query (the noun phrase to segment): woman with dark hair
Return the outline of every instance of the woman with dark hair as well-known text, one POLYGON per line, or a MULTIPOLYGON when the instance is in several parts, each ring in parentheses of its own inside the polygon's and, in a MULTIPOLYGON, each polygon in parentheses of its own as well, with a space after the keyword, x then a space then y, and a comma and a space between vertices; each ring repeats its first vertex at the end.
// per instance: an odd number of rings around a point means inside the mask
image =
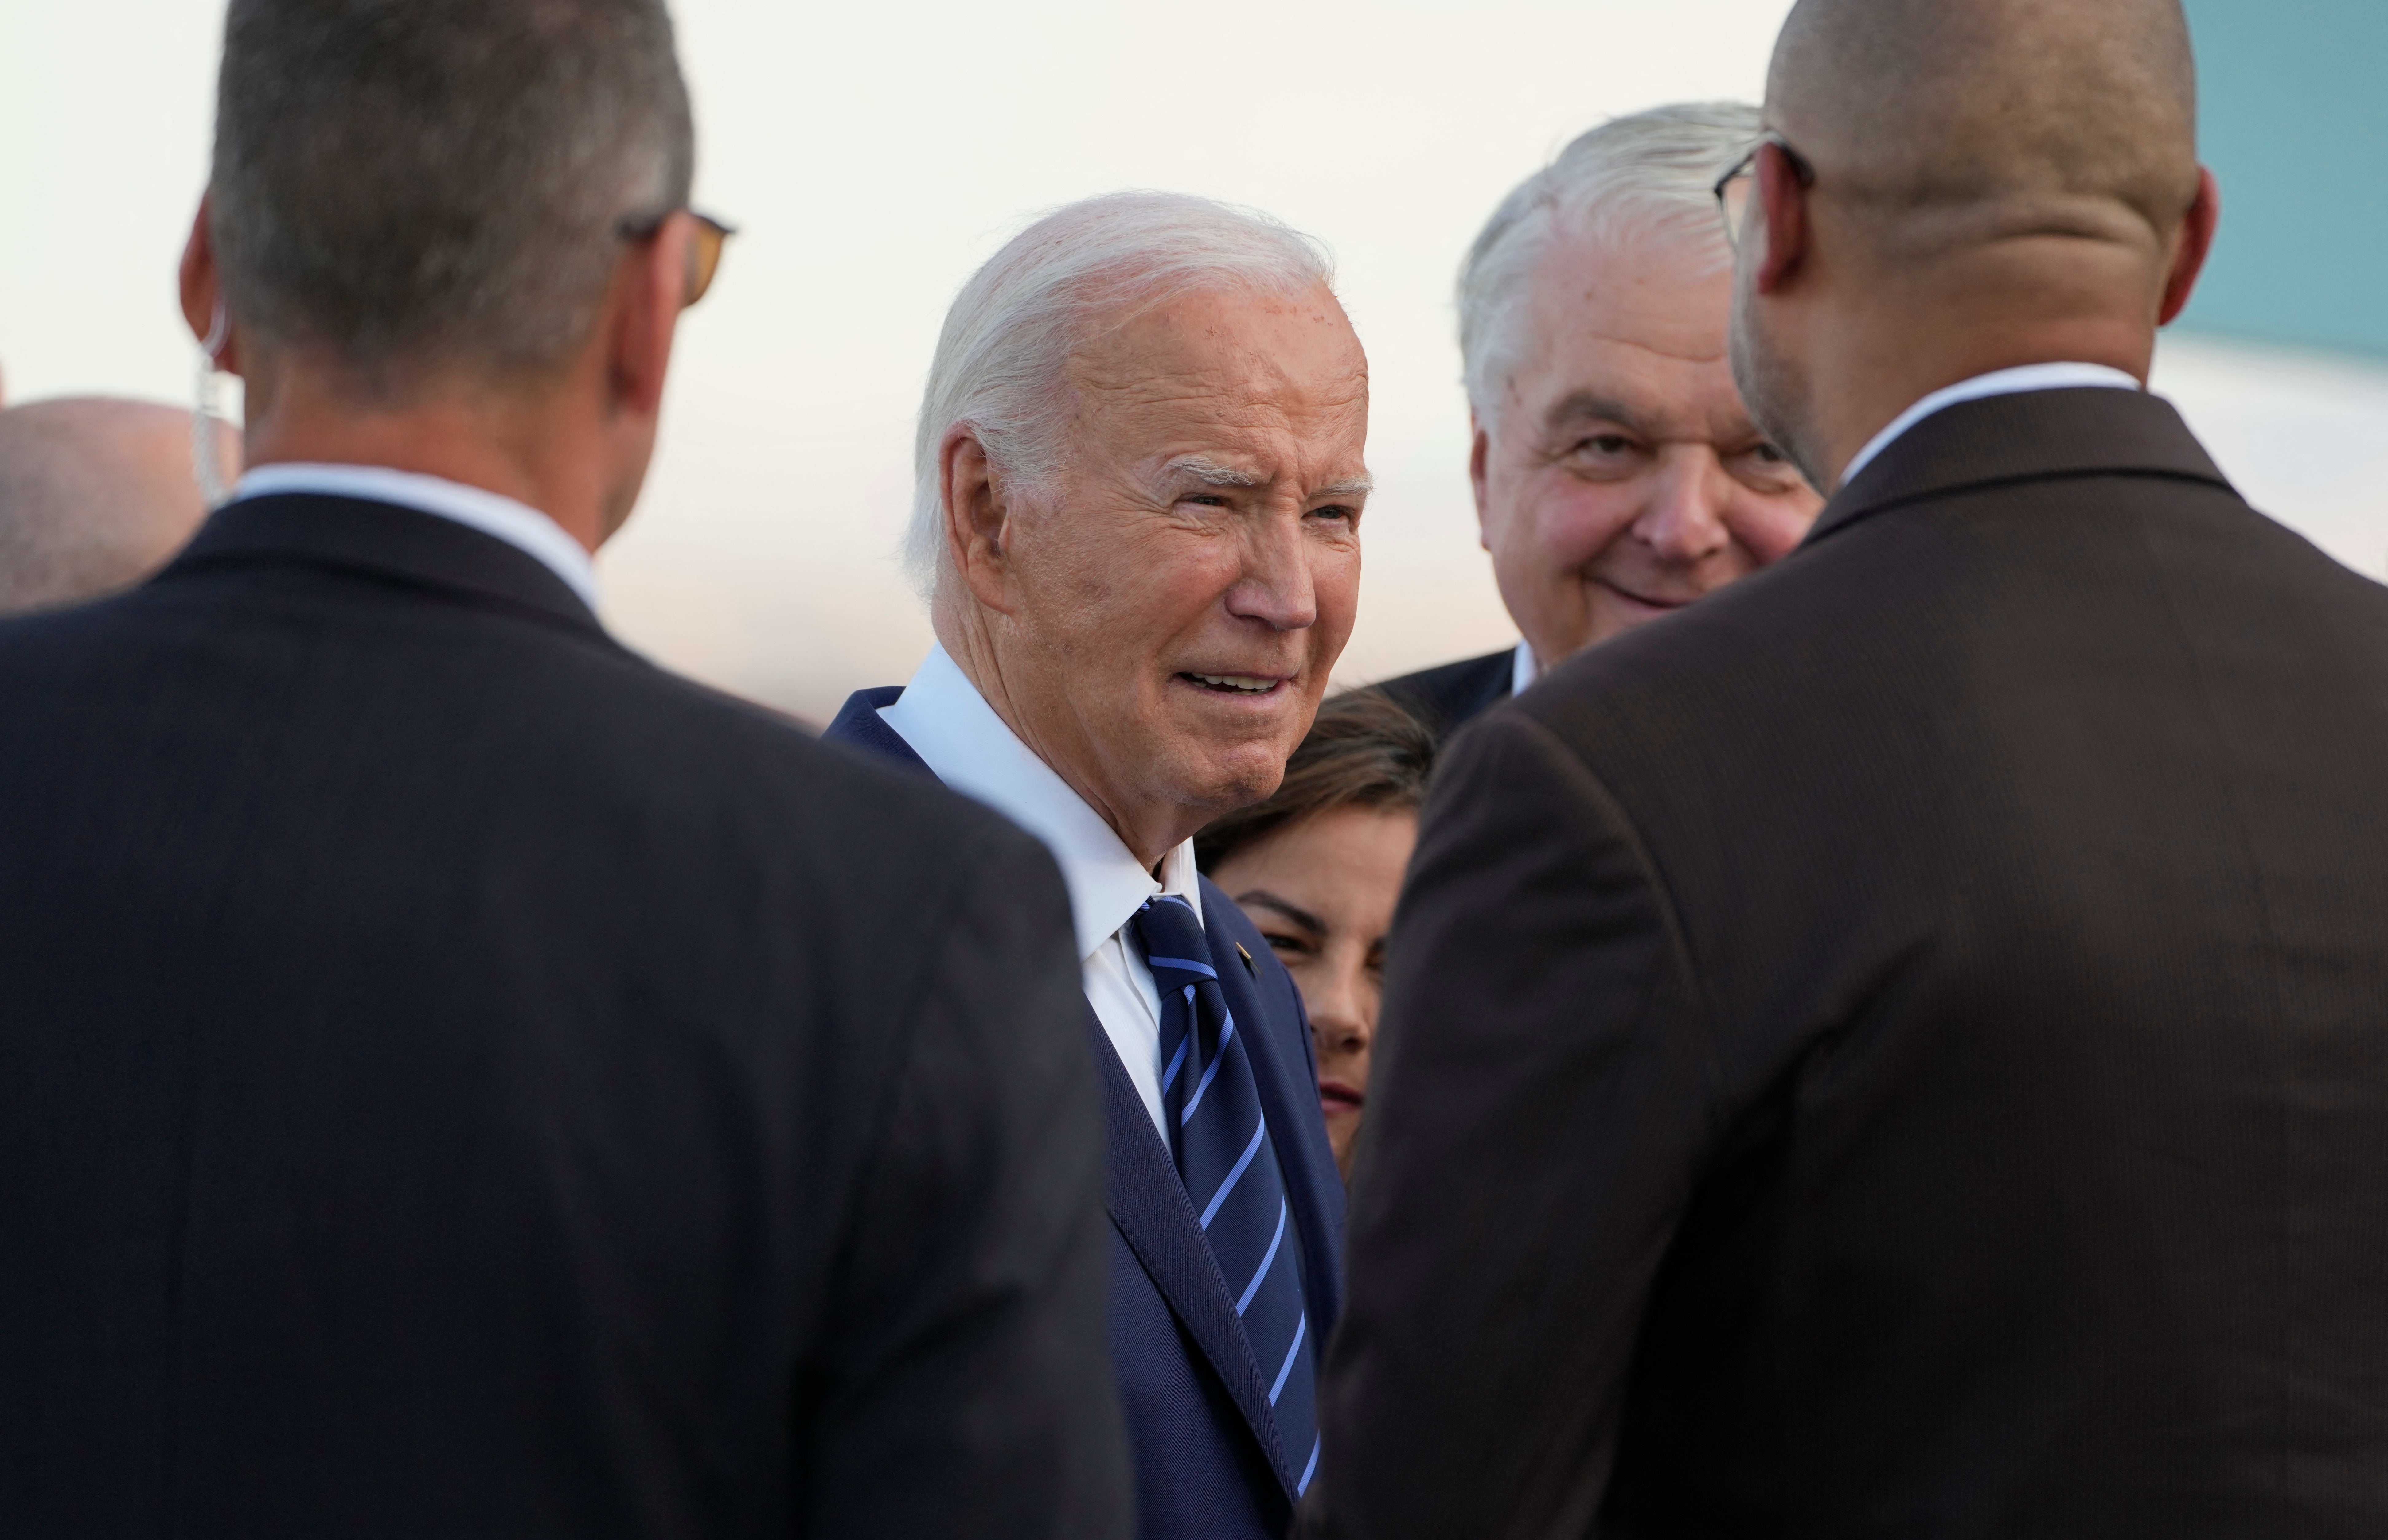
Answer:
POLYGON ((1418 814, 1436 748, 1430 729, 1382 691, 1370 688, 1326 701, 1272 798, 1217 820, 1195 838, 1199 865, 1248 915, 1277 953, 1302 994, 1316 1048, 1321 1105, 1339 1167, 1348 1181, 1365 1099, 1371 1041, 1378 1007, 1387 935, 1405 866, 1416 839, 1418 814))

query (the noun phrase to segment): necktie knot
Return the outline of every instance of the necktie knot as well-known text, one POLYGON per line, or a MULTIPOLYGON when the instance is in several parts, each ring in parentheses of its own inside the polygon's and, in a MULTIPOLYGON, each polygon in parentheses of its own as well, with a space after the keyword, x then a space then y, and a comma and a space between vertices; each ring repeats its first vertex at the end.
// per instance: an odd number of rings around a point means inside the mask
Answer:
POLYGON ((1134 934, 1157 981, 1164 990, 1200 978, 1215 979, 1217 975, 1210 960, 1201 923, 1188 903, 1167 895, 1149 900, 1130 920, 1134 934))

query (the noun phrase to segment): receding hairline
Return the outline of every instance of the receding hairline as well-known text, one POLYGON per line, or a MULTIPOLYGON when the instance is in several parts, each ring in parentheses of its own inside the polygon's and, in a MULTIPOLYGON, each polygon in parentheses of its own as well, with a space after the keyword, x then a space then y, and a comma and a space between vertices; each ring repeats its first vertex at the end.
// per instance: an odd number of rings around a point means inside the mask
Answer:
POLYGON ((1556 260, 1575 271, 1616 258, 1631 259, 1656 250, 1694 272, 1729 271, 1732 256, 1711 196, 1714 179, 1760 132, 1760 109, 1747 102, 1708 101, 1671 104, 1617 118, 1576 136, 1550 162, 1516 184, 1496 206, 1462 263, 1457 287, 1463 377, 1471 408, 1482 418, 1497 417, 1522 360, 1539 344, 1524 318, 1547 294, 1556 260))

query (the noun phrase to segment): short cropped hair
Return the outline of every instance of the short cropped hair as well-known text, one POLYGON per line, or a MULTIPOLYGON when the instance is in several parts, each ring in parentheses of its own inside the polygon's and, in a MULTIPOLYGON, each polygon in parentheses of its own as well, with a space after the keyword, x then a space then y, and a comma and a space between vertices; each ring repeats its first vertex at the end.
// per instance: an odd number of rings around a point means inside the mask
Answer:
POLYGON ((949 429, 972 425, 992 465, 1035 489, 1059 470, 1067 397, 1063 386, 1067 361, 1096 335, 1188 292, 1225 289, 1259 294, 1300 294, 1332 282, 1332 264, 1323 246, 1263 213, 1187 195, 1130 190, 1084 200, 1045 214, 1006 245, 968 280, 949 309, 930 370, 916 433, 914 507, 904 549, 906 569, 923 598, 932 597, 946 558, 938 451, 949 429))
POLYGON ((1197 865, 1208 874, 1238 852, 1314 817, 1348 807, 1387 812, 1414 811, 1422 806, 1439 745, 1432 728, 1381 688, 1371 687, 1331 696, 1321 706, 1312 728, 1290 757, 1280 788, 1269 799, 1225 814, 1196 835, 1197 865))
POLYGON ((322 353, 345 368, 370 397, 389 397, 426 374, 452 370, 497 378, 553 367, 586 340, 620 256, 625 222, 656 219, 686 203, 692 174, 694 134, 664 0, 230 0, 222 54, 210 190, 210 229, 233 320, 266 345, 322 353))
POLYGON ((1538 263, 1556 234, 1572 234, 1602 242, 1634 238, 1667 243, 1692 264, 1728 265, 1731 257, 1713 196, 1714 180, 1762 133, 1759 108, 1737 102, 1670 105, 1611 120, 1577 137, 1545 168, 1525 180, 1504 199, 1472 246, 1459 271, 1457 296, 1465 383, 1470 406, 1480 421, 1490 422, 1526 347, 1521 323, 1538 263))

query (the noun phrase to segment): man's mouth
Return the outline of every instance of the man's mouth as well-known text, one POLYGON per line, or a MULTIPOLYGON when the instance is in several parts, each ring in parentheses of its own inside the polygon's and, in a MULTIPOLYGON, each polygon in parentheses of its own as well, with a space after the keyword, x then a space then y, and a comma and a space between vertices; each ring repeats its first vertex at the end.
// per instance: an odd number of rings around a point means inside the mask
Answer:
POLYGON ((1358 1089, 1338 1080, 1321 1079, 1318 1088, 1322 1115, 1329 1115, 1339 1112, 1361 1110, 1365 1103, 1365 1096, 1358 1089))
POLYGON ((1596 581, 1618 596, 1638 606, 1654 610, 1667 611, 1682 608, 1693 602, 1696 596, 1668 598, 1652 597, 1604 579, 1596 581))
POLYGON ((1177 675, 1214 693, 1253 696, 1270 694, 1286 681, 1278 677, 1234 675, 1218 675, 1185 672, 1177 675))

